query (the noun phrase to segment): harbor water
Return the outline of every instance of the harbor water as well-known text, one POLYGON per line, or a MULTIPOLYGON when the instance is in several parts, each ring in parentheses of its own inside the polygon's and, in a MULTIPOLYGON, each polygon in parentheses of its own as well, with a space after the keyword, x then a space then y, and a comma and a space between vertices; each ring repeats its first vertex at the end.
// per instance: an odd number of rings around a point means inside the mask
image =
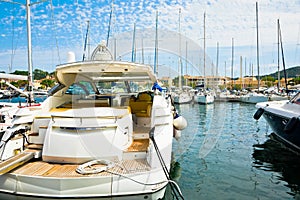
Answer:
MULTIPOLYGON (((252 118, 256 110, 255 105, 235 102, 216 102, 211 105, 185 104, 176 106, 179 113, 187 119, 188 124, 188 128, 181 133, 181 137, 178 141, 174 140, 173 153, 172 178, 176 180, 186 200, 210 199, 239 200, 268 199, 272 200, 279 199, 300 199, 300 157, 284 148, 281 144, 271 139, 270 134, 272 131, 268 126, 265 120, 261 118, 258 122, 252 118)), ((166 192, 166 199, 176 199, 170 194, 166 192)))
MULTIPOLYGON (((289 151, 280 144, 269 137, 272 132, 263 117, 258 121, 253 119, 253 115, 256 111, 255 105, 236 102, 216 102, 210 105, 188 104, 176 105, 176 109, 188 121, 188 127, 181 132, 181 137, 177 140, 173 139, 173 160, 171 170, 171 177, 179 186, 185 200, 275 200, 300 199, 300 156, 294 153, 289 151)), ((36 198, 20 196, 8 195, 3 198, 0 194, 0 199, 34 199, 41 200, 51 198, 36 198)), ((164 200, 182 199, 180 197, 176 198, 172 193, 169 185, 166 191, 164 200)), ((129 200, 133 198, 125 197, 129 200)))

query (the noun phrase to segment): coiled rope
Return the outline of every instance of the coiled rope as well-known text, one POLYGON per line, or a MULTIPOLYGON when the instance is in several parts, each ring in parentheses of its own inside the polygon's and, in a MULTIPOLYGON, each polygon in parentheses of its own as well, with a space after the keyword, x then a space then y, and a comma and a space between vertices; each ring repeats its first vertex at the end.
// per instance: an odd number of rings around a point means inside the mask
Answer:
POLYGON ((76 173, 77 172, 84 175, 89 174, 94 174, 102 172, 114 167, 115 165, 116 164, 108 160, 103 160, 103 159, 101 160, 93 160, 78 166, 76 169, 76 173), (95 165, 103 165, 97 167, 93 165, 95 165))

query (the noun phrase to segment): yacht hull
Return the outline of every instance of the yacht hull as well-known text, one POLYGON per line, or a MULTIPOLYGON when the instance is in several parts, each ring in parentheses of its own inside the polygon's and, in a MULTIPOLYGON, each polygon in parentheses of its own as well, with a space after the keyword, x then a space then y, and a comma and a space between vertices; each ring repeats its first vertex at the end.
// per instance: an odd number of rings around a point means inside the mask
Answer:
POLYGON ((241 96, 240 98, 240 102, 254 104, 261 102, 266 102, 268 101, 268 97, 263 95, 244 95, 246 96, 241 96))
POLYGON ((20 172, 25 170, 26 166, 6 174, 0 176, 1 187, 0 192, 0 197, 10 196, 18 199, 16 196, 28 197, 29 198, 65 198, 97 198, 110 199, 113 197, 117 199, 126 199, 126 197, 132 199, 158 199, 164 197, 165 188, 168 183, 161 168, 145 172, 131 174, 121 173, 116 173, 122 169, 111 169, 112 173, 104 172, 99 174, 85 175, 76 174, 72 169, 76 167, 75 165, 64 165, 63 169, 69 168, 69 176, 59 177, 50 171, 52 170, 61 168, 61 165, 53 164, 53 168, 49 168, 49 165, 42 167, 38 167, 42 162, 38 162, 37 166, 31 165, 32 171, 36 171, 34 176, 33 173, 21 174, 20 172), (37 175, 40 171, 44 171, 43 175, 37 175), (157 184, 150 184, 152 183, 159 183, 157 184))
POLYGON ((82 62, 72 62, 57 66, 55 73, 58 84, 49 91, 49 97, 39 106, 21 107, 15 115, 10 128, 6 130, 0 143, 0 199, 25 199, 25 197, 41 199, 57 198, 62 199, 78 198, 117 199, 163 199, 165 189, 170 180, 169 174, 172 156, 172 147, 174 128, 174 117, 179 118, 170 96, 165 96, 157 82, 156 76, 150 66, 120 61, 113 61, 110 53, 103 42, 94 51, 90 60, 82 62), (6 198, 1 195, 11 195, 6 198))
POLYGON ((300 151, 300 122, 299 118, 293 118, 298 120, 297 121, 297 122, 289 126, 294 126, 290 129, 287 127, 289 122, 292 118, 290 118, 280 115, 271 112, 265 111, 263 115, 266 120, 274 132, 276 139, 278 139, 291 149, 298 151, 300 151))
POLYGON ((213 104, 214 102, 214 97, 210 95, 196 95, 195 98, 195 102, 199 104, 213 104))
POLYGON ((262 116, 263 116, 271 128, 273 132, 276 140, 277 139, 289 148, 300 152, 300 118, 299 120, 300 107, 299 103, 300 97, 300 92, 297 97, 296 95, 292 100, 288 101, 284 100, 282 101, 278 101, 264 102, 256 104, 257 110, 253 117, 257 120, 262 116))
POLYGON ((174 97, 174 103, 177 104, 190 104, 192 101, 192 97, 190 95, 186 94, 179 94, 179 95, 174 97))

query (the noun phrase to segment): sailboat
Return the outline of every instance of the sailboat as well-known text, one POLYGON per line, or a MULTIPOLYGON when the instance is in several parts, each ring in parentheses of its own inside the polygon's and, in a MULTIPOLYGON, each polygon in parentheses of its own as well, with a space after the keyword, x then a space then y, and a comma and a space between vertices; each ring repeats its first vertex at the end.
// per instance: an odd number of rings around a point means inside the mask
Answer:
MULTIPOLYGON (((285 100, 265 102, 258 103, 256 104, 257 110, 253 117, 258 121, 262 115, 273 130, 274 134, 271 135, 277 140, 281 141, 286 147, 300 153, 300 136, 299 138, 300 130, 300 91, 296 95, 289 100, 285 100)), ((280 40, 282 55, 283 65, 285 69, 285 66, 283 52, 282 39, 281 32, 279 24, 279 19, 278 21, 278 36, 280 40)))
POLYGON ((182 67, 181 50, 181 28, 180 30, 181 9, 179 9, 179 50, 178 67, 179 80, 178 83, 179 90, 174 96, 174 103, 179 104, 188 104, 192 102, 192 96, 190 92, 188 91, 192 88, 185 86, 187 87, 183 87, 182 84, 182 67))
POLYGON ((206 86, 206 73, 205 75, 206 62, 205 57, 206 59, 205 52, 205 36, 206 38, 205 31, 205 21, 206 15, 204 12, 204 78, 203 87, 196 87, 197 91, 196 95, 194 96, 194 100, 196 103, 203 104, 210 104, 214 103, 214 98, 215 98, 213 94, 210 90, 207 90, 206 86))
MULTIPOLYGON (((5 74, 1 73, 0 76, 1 82, 7 85, 18 93, 24 96, 24 98, 17 97, 15 100, 10 98, 6 99, 1 99, 0 106, 0 115, 1 119, 0 124, 0 137, 2 137, 7 128, 11 127, 13 118, 16 112, 22 107, 28 107, 34 108, 40 106, 40 103, 35 103, 33 88, 32 65, 31 41, 31 37, 30 16, 30 4, 29 0, 26 0, 26 7, 27 13, 26 17, 27 23, 27 47, 28 73, 27 77, 25 76, 10 74, 5 74), (28 91, 24 91, 18 88, 11 84, 6 80, 25 80, 28 79, 28 91)), ((48 96, 45 93, 40 100, 42 101, 48 96)), ((19 3, 7 1, 8 3, 12 3, 21 4, 19 3)))
MULTIPOLYGON (((14 102, 9 101, 13 98, 11 92, 10 95, 6 95, 2 98, 0 100, 0 138, 1 138, 6 129, 10 127, 12 125, 12 121, 15 114, 21 105, 22 106, 26 106, 27 104, 28 103, 14 102)), ((20 94, 28 95, 29 94, 25 93, 20 89, 9 83, 8 80, 27 80, 26 76, 10 74, 0 73, 0 77, 1 83, 5 83, 7 85, 15 91, 20 94)))
POLYGON ((111 54, 107 48, 105 42, 101 42, 95 49, 89 59, 77 62, 73 58, 64 64, 58 65, 55 70, 57 85, 49 91, 50 95, 39 107, 23 107, 18 110, 12 123, 12 127, 6 130, 0 143, 0 197, 9 199, 16 195, 22 198, 93 198, 116 199, 162 199, 166 188, 169 183, 174 193, 182 196, 178 186, 170 178, 169 174, 171 159, 173 133, 186 127, 186 120, 176 112, 170 96, 164 96, 151 67, 147 65, 129 62, 113 60, 111 54))
POLYGON ((260 80, 259 67, 260 69, 259 62, 259 43, 258 35, 259 37, 258 30, 258 5, 256 1, 256 24, 257 42, 257 60, 258 78, 258 85, 257 92, 250 92, 240 97, 240 101, 246 103, 253 103, 255 104, 260 102, 264 102, 268 101, 269 97, 264 94, 259 93, 260 87, 260 80))
MULTIPOLYGON (((277 23, 277 39, 278 37, 277 48, 278 46, 277 50, 278 56, 277 55, 278 65, 278 69, 277 71, 278 75, 277 82, 278 80, 277 88, 277 92, 275 88, 269 93, 271 93, 269 97, 270 101, 287 100, 289 99, 287 87, 286 75, 285 70, 285 64, 284 67, 284 73, 285 83, 285 88, 286 92, 284 92, 280 91, 280 38, 280 23, 278 18, 277 23)), ((282 59, 283 57, 283 55, 282 54, 282 59)), ((284 60, 284 59, 281 60, 285 61, 284 60)), ((283 51, 282 53, 283 54, 283 51)))

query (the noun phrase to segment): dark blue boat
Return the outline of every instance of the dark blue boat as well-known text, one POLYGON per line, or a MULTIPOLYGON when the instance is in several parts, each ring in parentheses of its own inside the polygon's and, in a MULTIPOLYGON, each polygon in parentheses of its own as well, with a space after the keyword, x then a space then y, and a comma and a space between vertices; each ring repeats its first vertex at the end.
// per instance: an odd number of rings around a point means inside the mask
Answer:
POLYGON ((256 104, 257 110, 253 117, 257 120, 262 116, 264 117, 272 129, 274 133, 275 138, 284 144, 289 148, 298 152, 300 152, 300 91, 290 100, 277 101, 269 102, 265 102, 256 104))

